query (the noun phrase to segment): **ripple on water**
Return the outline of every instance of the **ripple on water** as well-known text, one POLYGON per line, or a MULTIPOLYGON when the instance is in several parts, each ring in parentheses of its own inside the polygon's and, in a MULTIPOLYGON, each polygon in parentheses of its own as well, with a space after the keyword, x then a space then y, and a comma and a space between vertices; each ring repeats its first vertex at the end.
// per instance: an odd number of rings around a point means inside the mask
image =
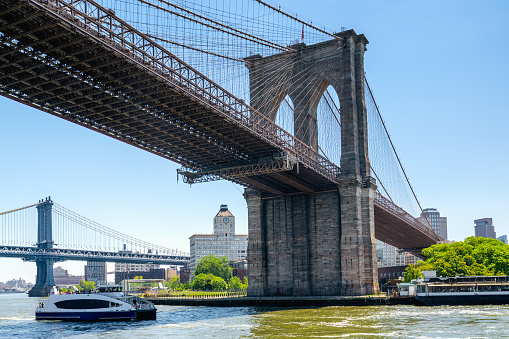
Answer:
POLYGON ((498 338, 509 337, 504 327, 509 321, 509 306, 415 307, 411 306, 332 307, 295 309, 267 308, 218 308, 159 306, 158 318, 154 321, 127 322, 70 323, 55 321, 34 321, 34 311, 38 302, 37 298, 29 298, 24 295, 6 296, 0 294, 0 338, 61 338, 65 337, 82 338, 144 338, 165 337, 188 338, 318 338, 498 338))

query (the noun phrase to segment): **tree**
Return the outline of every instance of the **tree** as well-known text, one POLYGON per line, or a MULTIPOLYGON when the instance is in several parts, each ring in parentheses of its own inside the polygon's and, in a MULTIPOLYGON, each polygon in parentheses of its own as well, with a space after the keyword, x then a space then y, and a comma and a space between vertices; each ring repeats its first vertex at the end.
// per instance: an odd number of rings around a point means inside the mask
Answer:
POLYGON ((438 276, 447 277, 451 277, 460 274, 467 276, 484 275, 484 276, 503 275, 509 275, 509 246, 496 239, 477 237, 469 237, 462 241, 449 244, 437 244, 427 248, 422 251, 423 255, 427 258, 425 262, 418 262, 419 270, 435 270, 438 276))
POLYGON ((93 290, 96 286, 95 287, 95 282, 91 281, 87 281, 81 280, 79 285, 78 287, 82 290, 93 290))
POLYGON ((179 276, 176 276, 172 277, 169 284, 169 288, 173 290, 177 290, 180 287, 181 283, 180 278, 179 276))
POLYGON ((194 279, 192 283, 192 288, 197 290, 201 290, 210 289, 208 283, 207 275, 202 273, 194 277, 194 279))
POLYGON ((229 285, 229 289, 244 289, 244 287, 245 287, 237 276, 235 276, 231 278, 228 285, 229 285))
POLYGON ((226 282, 223 278, 215 276, 213 276, 210 283, 211 285, 211 289, 214 290, 218 291, 221 290, 226 290, 228 286, 226 282))
POLYGON ((227 288, 226 282, 220 277, 215 276, 212 274, 206 274, 202 273, 194 277, 192 285, 193 289, 202 290, 223 290, 227 288))
POLYGON ((201 274, 211 274, 215 276, 220 277, 225 281, 229 281, 230 277, 231 277, 232 269, 229 265, 228 258, 224 256, 222 257, 216 257, 213 255, 208 255, 200 259, 194 272, 194 275, 197 276, 201 274))
POLYGON ((403 283, 404 282, 411 282, 411 281, 424 276, 422 274, 420 269, 415 266, 411 264, 405 269, 405 270, 403 283))

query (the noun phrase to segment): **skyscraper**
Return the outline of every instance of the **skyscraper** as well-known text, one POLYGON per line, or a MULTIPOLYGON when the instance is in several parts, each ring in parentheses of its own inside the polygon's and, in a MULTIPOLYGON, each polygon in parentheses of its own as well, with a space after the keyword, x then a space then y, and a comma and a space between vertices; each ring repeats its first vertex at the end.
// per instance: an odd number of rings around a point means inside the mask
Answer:
POLYGON ((495 229, 492 223, 492 218, 484 218, 480 219, 474 220, 475 228, 475 235, 476 237, 480 237, 491 238, 496 239, 496 234, 495 229))
POLYGON ((447 232, 447 217, 441 217, 437 209, 433 208, 426 208, 417 219, 424 224, 428 224, 428 222, 437 235, 441 237, 446 241, 448 237, 447 232))

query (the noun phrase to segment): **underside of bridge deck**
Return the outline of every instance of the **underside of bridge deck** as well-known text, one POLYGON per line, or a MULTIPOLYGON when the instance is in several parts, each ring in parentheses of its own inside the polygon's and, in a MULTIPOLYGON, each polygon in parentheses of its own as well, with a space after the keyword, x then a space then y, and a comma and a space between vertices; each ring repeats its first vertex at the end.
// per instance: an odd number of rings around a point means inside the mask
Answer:
MULTIPOLYGON (((117 39, 127 34, 121 32, 112 38, 116 26, 112 24, 110 31, 94 32, 64 10, 48 11, 46 5, 53 2, 0 0, 0 94, 134 146, 174 161, 193 171, 212 171, 227 168, 257 165, 289 152, 284 143, 288 136, 278 139, 282 131, 274 124, 253 126, 252 111, 239 112, 235 117, 230 112, 232 103, 223 98, 231 95, 216 84, 203 80, 203 88, 198 88, 193 81, 202 75, 176 58, 174 67, 157 67, 158 57, 136 50, 142 57, 134 55, 132 42, 117 39)), ((309 167, 321 157, 316 154, 307 162, 297 158, 301 163, 294 168, 288 168, 282 176, 248 172, 231 179, 249 187, 254 187, 273 194, 305 190, 320 191, 331 189, 331 180, 340 170, 332 164, 326 165, 334 170, 328 174, 309 167)), ((136 38, 144 41, 145 45, 155 44, 138 31, 136 38)), ((100 19, 85 16, 90 22, 100 19)), ((129 28, 129 34, 136 30, 129 28)))

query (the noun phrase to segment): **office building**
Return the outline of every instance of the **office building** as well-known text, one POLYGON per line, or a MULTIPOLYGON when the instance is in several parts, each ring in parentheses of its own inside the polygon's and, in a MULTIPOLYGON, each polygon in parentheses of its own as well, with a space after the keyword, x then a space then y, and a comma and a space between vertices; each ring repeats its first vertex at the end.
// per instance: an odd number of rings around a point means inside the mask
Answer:
POLYGON ((161 265, 157 264, 147 264, 127 263, 115 263, 115 272, 130 272, 134 271, 139 272, 147 272, 151 270, 152 269, 159 269, 161 265))
POLYGON ((221 205, 219 211, 213 219, 213 234, 195 234, 190 237, 190 264, 189 266, 191 274, 193 274, 199 260, 203 257, 212 254, 219 257, 223 256, 227 257, 229 261, 233 261, 246 259, 247 255, 248 234, 236 234, 235 227, 235 217, 228 209, 227 205, 221 205))
POLYGON ((496 239, 496 234, 495 229, 492 223, 492 218, 484 218, 480 219, 474 220, 475 228, 475 235, 476 237, 480 237, 491 238, 496 239))
POLYGON ((437 209, 433 208, 425 208, 418 219, 422 223, 426 225, 429 221, 429 224, 435 232, 438 235, 444 239, 442 240, 447 240, 448 236, 447 235, 447 217, 441 217, 437 209))
POLYGON ((385 267, 402 266, 411 264, 415 265, 419 259, 419 258, 407 252, 401 252, 395 247, 378 240, 377 241, 377 255, 378 267, 385 267))
POLYGON ((87 265, 85 265, 85 277, 86 281, 93 281, 96 286, 103 285, 107 285, 107 277, 106 262, 91 261, 87 261, 87 265))
POLYGON ((508 239, 507 235, 503 235, 499 237, 496 238, 501 241, 505 244, 508 244, 508 239))
POLYGON ((381 267, 395 266, 396 264, 397 250, 398 249, 393 246, 387 244, 381 241, 377 240, 376 239, 377 249, 377 258, 378 266, 381 267))

